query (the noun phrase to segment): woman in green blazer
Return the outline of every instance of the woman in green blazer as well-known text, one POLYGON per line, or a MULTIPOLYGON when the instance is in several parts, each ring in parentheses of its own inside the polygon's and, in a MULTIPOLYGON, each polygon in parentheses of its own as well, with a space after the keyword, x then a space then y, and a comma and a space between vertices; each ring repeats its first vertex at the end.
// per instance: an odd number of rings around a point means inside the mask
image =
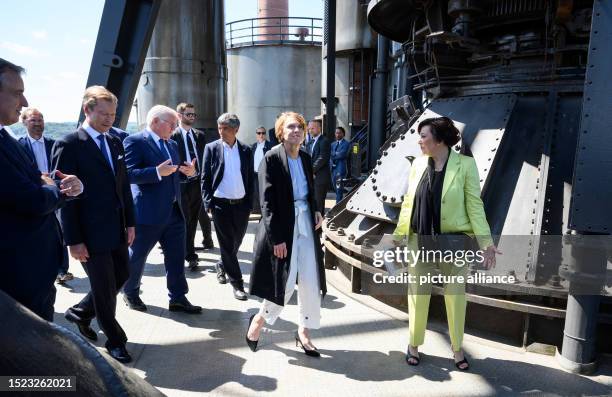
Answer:
MULTIPOLYGON (((495 265, 495 254, 499 252, 493 243, 480 196, 480 187, 478 170, 474 159, 457 153, 450 148, 460 140, 460 133, 448 117, 424 119, 418 126, 419 144, 424 155, 414 160, 409 177, 409 187, 403 202, 394 235, 395 242, 407 244, 414 249, 425 246, 443 251, 437 244, 445 238, 444 234, 455 235, 465 234, 476 238, 483 253, 485 267, 489 269, 495 265)), ((422 283, 411 283, 408 288, 409 328, 410 339, 406 360, 409 365, 419 365, 418 346, 423 345, 432 284, 422 283)), ((470 368, 461 348, 464 330, 466 308, 465 283, 445 283, 444 292, 446 309, 452 348, 456 367, 462 371, 470 368)), ((409 268, 409 273, 415 275, 417 281, 423 275, 432 274, 436 266, 444 276, 466 276, 466 267, 450 262, 420 262, 409 268)))

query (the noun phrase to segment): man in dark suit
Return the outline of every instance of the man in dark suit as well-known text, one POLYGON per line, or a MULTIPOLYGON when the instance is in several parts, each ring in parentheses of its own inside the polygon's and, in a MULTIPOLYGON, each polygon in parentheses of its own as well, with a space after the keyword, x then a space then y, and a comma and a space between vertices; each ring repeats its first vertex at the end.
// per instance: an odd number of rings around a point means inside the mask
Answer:
POLYGON ((238 251, 246 231, 252 203, 253 179, 253 159, 250 147, 239 142, 236 137, 241 122, 236 115, 225 113, 220 116, 217 121, 220 139, 206 145, 204 153, 203 166, 202 187, 204 204, 206 209, 211 211, 221 253, 221 262, 216 264, 218 281, 222 284, 226 283, 228 278, 234 290, 234 297, 239 300, 247 300, 247 296, 244 290, 242 274, 237 257, 238 251))
POLYGON ((0 228, 3 232, 3 236, 0 240, 0 289, 17 301, 47 321, 53 321, 55 294, 54 281, 63 256, 62 240, 55 212, 70 197, 78 196, 83 191, 83 185, 77 177, 64 175, 60 172, 55 172, 55 177, 62 179, 58 184, 48 176, 42 175, 19 143, 4 129, 4 125, 10 125, 18 122, 21 109, 29 104, 24 96, 24 85, 21 76, 25 69, 0 58, 0 168, 3 172, 3 181, 0 185, 0 228))
POLYGON ((109 131, 109 134, 119 139, 122 143, 129 134, 125 131, 121 129, 116 127, 112 127, 109 131))
POLYGON ((123 148, 120 140, 108 133, 115 119, 117 98, 103 86, 90 86, 85 92, 82 104, 86 119, 78 130, 57 140, 53 149, 52 163, 54 168, 75 172, 85 185, 85 195, 80 199, 66 204, 60 211, 60 219, 66 243, 69 247, 71 256, 81 262, 89 278, 91 290, 81 301, 67 310, 65 314, 66 319, 76 324, 82 335, 91 340, 97 340, 97 335, 89 325, 94 316, 107 338, 106 347, 110 355, 122 363, 130 362, 131 358, 126 349, 127 336, 115 318, 117 293, 128 277, 128 246, 133 242, 135 235, 135 225, 134 208, 128 180, 123 148))
POLYGON ((253 202, 253 208, 252 212, 257 214, 261 213, 259 198, 258 179, 258 172, 259 166, 265 154, 272 148, 272 144, 266 139, 266 128, 260 125, 256 130, 256 142, 250 147, 253 154, 253 163, 255 175, 254 177, 253 202))
POLYGON ((330 183, 331 176, 329 167, 330 159, 330 143, 328 139, 322 135, 322 123, 320 119, 309 120, 308 131, 312 137, 307 150, 311 155, 314 180, 315 201, 319 212, 324 216, 325 210, 325 200, 330 183))
POLYGON ((342 179, 346 178, 347 174, 347 161, 349 154, 350 146, 349 142, 344 139, 345 131, 343 127, 340 126, 335 129, 335 136, 336 140, 331 144, 330 169, 332 177, 332 186, 336 193, 336 203, 342 200, 344 192, 342 183, 342 179))
MULTIPOLYGON (((195 271, 198 265, 198 256, 195 251, 194 242, 198 222, 202 205, 201 181, 200 177, 201 163, 206 142, 204 134, 193 127, 196 117, 195 109, 194 105, 186 103, 180 103, 177 107, 177 114, 179 118, 179 127, 175 129, 171 137, 177 144, 181 162, 194 163, 196 174, 192 177, 188 177, 180 173, 182 207, 185 213, 186 227, 186 253, 185 260, 188 262, 190 270, 195 271)), ((207 231, 203 230, 205 244, 205 248, 213 248, 209 219, 209 226, 207 231)))
MULTIPOLYGON (((24 148, 32 160, 37 166, 38 170, 44 175, 49 175, 51 164, 51 153, 55 140, 44 136, 44 118, 42 113, 36 108, 27 108, 21 115, 22 122, 26 128, 27 132, 26 136, 20 138, 19 142, 24 148)), ((68 272, 69 266, 69 260, 67 247, 63 246, 63 259, 60 265, 56 279, 59 284, 62 284, 75 278, 72 273, 68 272)))
POLYGON ((126 154, 126 162, 136 210, 136 238, 130 250, 130 277, 123 287, 125 303, 132 309, 146 312, 147 308, 139 296, 140 286, 147 257, 158 241, 164 253, 164 262, 170 301, 169 311, 181 311, 191 314, 201 313, 202 308, 191 304, 186 297, 188 287, 184 271, 185 245, 185 219, 182 204, 179 173, 190 178, 196 176, 195 159, 190 163, 181 163, 177 144, 169 138, 177 125, 177 115, 173 109, 160 105, 154 105, 147 114, 147 128, 143 131, 129 136, 124 142, 126 154))

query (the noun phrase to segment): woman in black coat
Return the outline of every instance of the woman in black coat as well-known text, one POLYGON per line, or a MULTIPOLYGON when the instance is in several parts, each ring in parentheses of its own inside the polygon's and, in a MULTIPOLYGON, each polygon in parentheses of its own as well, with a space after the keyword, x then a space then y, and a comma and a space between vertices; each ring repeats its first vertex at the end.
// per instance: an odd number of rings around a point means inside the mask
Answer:
POLYGON ((295 335, 296 341, 308 356, 319 357, 319 353, 311 342, 308 329, 319 329, 321 300, 326 291, 322 249, 315 230, 320 227, 323 219, 320 213, 315 210, 313 178, 310 156, 299 148, 305 137, 306 122, 301 114, 286 111, 280 115, 275 124, 276 135, 281 143, 268 151, 260 165, 258 172, 262 216, 255 240, 255 255, 252 272, 250 294, 263 298, 259 312, 250 318, 246 341, 252 352, 256 350, 260 332, 265 323, 273 324, 292 295, 298 283, 299 328, 295 335))

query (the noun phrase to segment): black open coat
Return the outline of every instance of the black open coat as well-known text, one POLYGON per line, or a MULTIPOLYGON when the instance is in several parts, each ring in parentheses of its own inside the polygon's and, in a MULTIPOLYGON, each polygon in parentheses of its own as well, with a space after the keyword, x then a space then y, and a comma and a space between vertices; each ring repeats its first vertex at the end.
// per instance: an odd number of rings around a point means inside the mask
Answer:
MULTIPOLYGON (((285 288, 287 281, 292 250, 293 236, 295 217, 293 191, 291 177, 288 165, 287 155, 283 145, 277 145, 267 152, 258 170, 258 178, 262 218, 259 223, 255 241, 255 251, 251 281, 250 293, 280 305, 284 305, 285 288), (273 246, 285 242, 287 247, 287 256, 282 260, 273 255, 273 246)), ((323 297, 326 293, 325 271, 323 264, 323 254, 317 234, 313 228, 316 223, 314 218, 315 210, 313 176, 310 155, 300 150, 299 154, 308 183, 308 203, 311 215, 312 233, 314 240, 313 246, 317 263, 311 264, 318 267, 319 285, 323 297)))

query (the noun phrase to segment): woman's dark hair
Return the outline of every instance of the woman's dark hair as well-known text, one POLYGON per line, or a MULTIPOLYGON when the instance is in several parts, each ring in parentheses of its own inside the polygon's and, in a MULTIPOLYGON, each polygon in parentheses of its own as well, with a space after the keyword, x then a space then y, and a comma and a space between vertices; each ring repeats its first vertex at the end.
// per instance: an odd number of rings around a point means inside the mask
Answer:
POLYGON ((430 126, 432 135, 436 141, 443 143, 450 147, 458 143, 461 139, 461 134, 450 118, 446 117, 438 117, 434 118, 429 118, 422 121, 418 127, 418 131, 420 134, 421 129, 426 126, 430 126))

